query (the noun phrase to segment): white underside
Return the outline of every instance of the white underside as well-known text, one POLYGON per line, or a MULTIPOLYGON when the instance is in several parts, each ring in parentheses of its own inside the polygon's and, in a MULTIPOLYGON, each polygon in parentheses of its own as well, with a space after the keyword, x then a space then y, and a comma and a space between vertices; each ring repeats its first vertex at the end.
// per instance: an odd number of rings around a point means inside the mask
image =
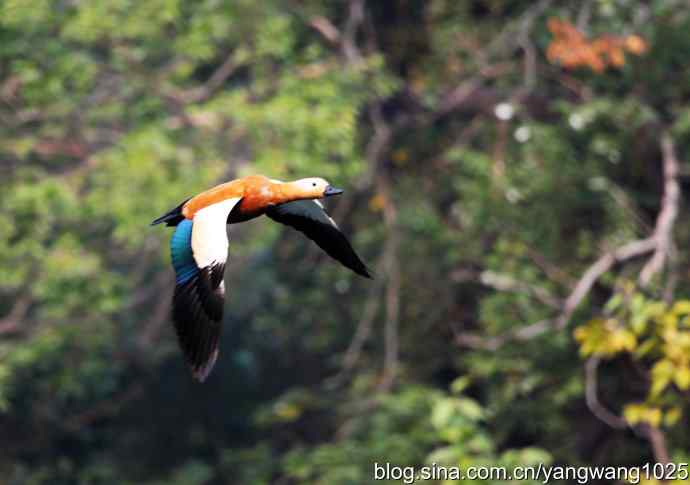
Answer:
POLYGON ((228 250, 228 242, 226 224, 228 215, 241 198, 238 197, 224 200, 197 211, 193 218, 192 239, 191 243, 194 260, 200 269, 217 263, 223 263, 227 260, 228 250))

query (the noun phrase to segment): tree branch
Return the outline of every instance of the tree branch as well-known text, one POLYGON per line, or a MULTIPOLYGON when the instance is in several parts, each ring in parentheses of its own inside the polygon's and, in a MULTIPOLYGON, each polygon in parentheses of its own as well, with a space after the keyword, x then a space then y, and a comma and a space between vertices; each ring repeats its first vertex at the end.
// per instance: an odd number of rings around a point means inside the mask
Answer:
POLYGON ((459 345, 470 348, 494 351, 498 349, 506 343, 510 341, 528 341, 540 335, 553 328, 554 324, 553 320, 548 319, 544 319, 526 326, 519 327, 515 329, 496 336, 489 337, 470 332, 463 332, 455 330, 454 340, 459 345))
POLYGON ((332 44, 339 45, 341 33, 336 26, 332 24, 328 18, 321 16, 315 16, 308 20, 308 25, 321 34, 326 40, 332 44))
POLYGON ((552 308, 561 309, 562 303, 549 292, 546 288, 519 281, 509 275, 502 274, 487 270, 482 272, 479 276, 479 281, 484 285, 500 291, 514 292, 519 293, 526 294, 535 298, 545 305, 552 308))
POLYGON ((657 218, 654 232, 652 237, 655 244, 654 254, 643 268, 639 276, 639 284, 643 287, 647 286, 654 275, 661 271, 670 253, 673 242, 673 228, 678 214, 680 199, 680 187, 678 181, 679 168, 673 140, 670 134, 666 131, 661 135, 661 145, 663 169, 664 186, 660 212, 657 218))
MULTIPOLYGON (((598 397, 598 381, 597 374, 600 361, 600 357, 596 356, 592 356, 585 362, 585 381, 586 403, 591 412, 601 421, 613 429, 622 430, 628 428, 629 424, 625 419, 611 411, 601 404, 598 397)), ((664 464, 670 462, 670 458, 664 432, 657 427, 652 426, 648 424, 643 424, 634 428, 635 432, 645 437, 649 442, 656 462, 664 464)))
POLYGON ((664 432, 660 429, 647 424, 641 426, 641 430, 649 442, 656 462, 664 464, 671 462, 664 432))
POLYGON ((626 420, 612 412, 602 405, 598 397, 598 380, 597 373, 600 362, 600 357, 594 356, 588 359, 585 364, 585 390, 586 402, 589 409, 598 419, 615 429, 625 429, 628 425, 626 420))
POLYGON ((0 319, 0 335, 14 333, 19 331, 21 322, 28 313, 32 300, 30 296, 25 295, 16 299, 9 313, 4 318, 0 319))
POLYGON ((341 44, 342 50, 349 64, 358 62, 361 58, 360 52, 357 46, 357 33, 365 17, 364 12, 364 0, 350 0, 349 5, 349 14, 343 32, 341 44))
POLYGON ((231 53, 226 59, 213 73, 206 82, 199 86, 184 90, 170 89, 169 95, 176 101, 183 104, 189 104, 201 102, 206 100, 212 96, 232 74, 236 71, 239 66, 235 61, 234 53, 231 53))
POLYGON ((655 242, 653 238, 647 238, 630 242, 621 246, 612 252, 607 253, 603 255, 593 264, 589 267, 578 281, 573 290, 566 300, 561 314, 557 320, 556 326, 559 330, 565 327, 576 309, 582 301, 589 293, 592 287, 600 277, 611 269, 615 264, 620 263, 639 256, 655 249, 655 242))
POLYGON ((386 318, 384 329, 384 370, 382 379, 379 386, 379 390, 384 391, 390 390, 396 378, 398 365, 399 342, 398 335, 400 304, 401 274, 399 261, 400 231, 397 222, 397 209, 394 203, 390 182, 386 174, 381 174, 379 182, 379 190, 384 199, 384 222, 388 236, 384 256, 384 263, 387 281, 385 298, 386 318))
MULTIPOLYGON (((344 355, 343 360, 342 369, 325 383, 328 388, 335 388, 342 384, 345 379, 357 363, 360 357, 362 349, 364 345, 371 335, 374 320, 379 310, 381 301, 380 294, 383 288, 384 279, 378 277, 374 284, 370 287, 369 292, 365 306, 353 337, 344 355)), ((382 254, 376 266, 376 274, 382 274, 384 270, 384 258, 382 254)))

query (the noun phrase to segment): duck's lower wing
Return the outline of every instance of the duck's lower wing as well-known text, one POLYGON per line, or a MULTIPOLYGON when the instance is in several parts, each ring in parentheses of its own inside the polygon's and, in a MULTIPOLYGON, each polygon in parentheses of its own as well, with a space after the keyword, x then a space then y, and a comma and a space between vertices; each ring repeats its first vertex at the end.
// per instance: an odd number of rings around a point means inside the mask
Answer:
POLYGON ((203 383, 213 367, 218 355, 218 347, 223 317, 224 297, 225 293, 224 272, 228 251, 228 242, 226 228, 226 220, 233 207, 239 202, 240 198, 233 198, 209 206, 196 212, 193 220, 184 220, 178 224, 170 243, 172 261, 176 274, 176 286, 173 297, 172 315, 180 346, 191 368, 193 376, 203 383))
POLYGON ((294 228, 303 233, 314 242, 329 255, 354 272, 364 277, 371 278, 369 270, 356 253, 347 239, 335 223, 328 215, 320 202, 313 200, 301 200, 282 204, 271 207, 266 210, 266 215, 276 221, 294 228))

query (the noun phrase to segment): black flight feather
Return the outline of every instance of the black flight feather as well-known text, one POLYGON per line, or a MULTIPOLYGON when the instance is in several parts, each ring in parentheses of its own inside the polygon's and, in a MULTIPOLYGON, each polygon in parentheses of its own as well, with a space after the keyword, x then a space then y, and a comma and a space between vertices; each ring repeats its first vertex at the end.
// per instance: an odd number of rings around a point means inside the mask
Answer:
POLYGON ((192 371, 194 377, 203 383, 214 365, 218 354, 218 344, 221 332, 221 327, 223 316, 224 292, 220 285, 223 280, 224 264, 220 263, 201 269, 198 273, 188 280, 176 286, 173 297, 173 319, 180 346, 192 371))
POLYGON ((266 215, 276 221, 294 228, 303 233, 314 242, 330 256, 361 276, 368 278, 372 278, 369 270, 357 255, 347 239, 331 219, 320 204, 312 200, 300 200, 269 207, 266 211, 266 215))

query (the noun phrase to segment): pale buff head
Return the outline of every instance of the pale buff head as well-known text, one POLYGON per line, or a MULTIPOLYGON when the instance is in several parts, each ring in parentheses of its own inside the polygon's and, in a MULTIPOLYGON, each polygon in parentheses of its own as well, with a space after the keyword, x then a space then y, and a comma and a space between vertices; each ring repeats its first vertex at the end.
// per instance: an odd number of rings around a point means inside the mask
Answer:
POLYGON ((306 178, 294 181, 289 183, 293 193, 301 199, 316 199, 341 194, 344 190, 332 187, 325 179, 314 177, 312 178, 306 178))

